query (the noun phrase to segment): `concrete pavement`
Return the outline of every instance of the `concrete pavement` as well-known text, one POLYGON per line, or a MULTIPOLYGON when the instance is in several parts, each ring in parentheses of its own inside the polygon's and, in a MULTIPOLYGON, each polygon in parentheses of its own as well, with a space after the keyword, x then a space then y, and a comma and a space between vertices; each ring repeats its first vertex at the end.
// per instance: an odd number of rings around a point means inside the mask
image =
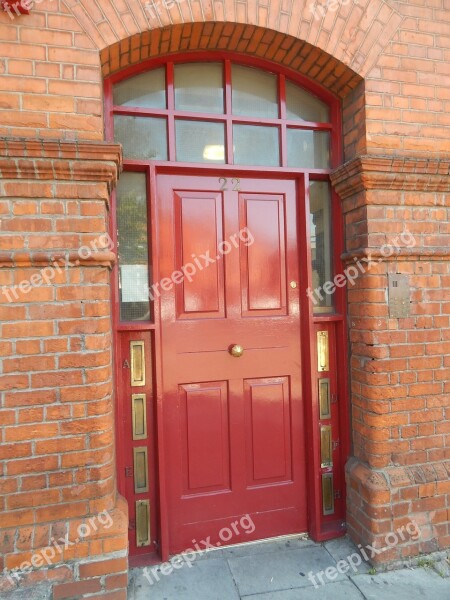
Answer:
POLYGON ((426 562, 427 566, 419 566, 379 573, 375 573, 369 564, 362 559, 361 554, 348 538, 317 544, 299 535, 280 539, 218 549, 199 555, 190 555, 189 561, 180 560, 174 569, 157 567, 147 568, 146 577, 142 567, 130 570, 129 600, 344 600, 450 600, 450 570, 448 562, 441 553, 434 561, 419 561, 419 565, 426 562))

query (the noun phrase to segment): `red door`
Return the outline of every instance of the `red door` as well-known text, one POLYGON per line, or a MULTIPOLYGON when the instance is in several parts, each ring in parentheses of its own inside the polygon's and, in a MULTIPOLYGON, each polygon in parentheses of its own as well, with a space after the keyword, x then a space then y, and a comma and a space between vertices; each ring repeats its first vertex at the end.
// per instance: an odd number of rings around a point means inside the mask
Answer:
POLYGON ((158 227, 161 281, 154 293, 160 295, 161 323, 163 418, 169 529, 169 552, 174 553, 193 546, 193 542, 210 538, 211 543, 235 543, 307 530, 305 475, 305 451, 301 378, 298 248, 295 181, 164 175, 157 178, 158 227), (256 530, 245 536, 237 534, 226 541, 220 531, 248 513, 252 519, 256 530), (242 356, 232 356, 231 349, 239 345, 243 350, 242 356))

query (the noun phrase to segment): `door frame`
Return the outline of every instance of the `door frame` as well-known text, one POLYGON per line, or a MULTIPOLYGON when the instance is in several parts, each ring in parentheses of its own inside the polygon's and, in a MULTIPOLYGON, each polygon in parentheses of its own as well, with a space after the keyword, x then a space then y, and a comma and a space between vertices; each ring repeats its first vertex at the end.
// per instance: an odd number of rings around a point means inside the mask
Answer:
MULTIPOLYGON (((335 295, 336 309, 335 314, 314 316, 312 302, 305 293, 300 293, 300 312, 308 317, 300 319, 300 333, 303 352, 302 361, 303 371, 301 375, 304 398, 306 444, 305 454, 308 458, 306 468, 307 488, 308 532, 315 541, 322 541, 345 534, 345 497, 344 466, 349 455, 350 443, 346 319, 346 304, 345 289, 338 288, 335 295), (334 471, 338 480, 342 499, 341 507, 331 518, 322 515, 322 490, 320 456, 320 440, 317 379, 314 369, 314 362, 316 354, 316 328, 321 325, 335 327, 335 339, 338 352, 336 358, 337 385, 340 402, 339 423, 340 459, 334 471)), ((127 170, 146 173, 149 202, 148 217, 154 282, 160 279, 157 257, 160 249, 156 207, 158 174, 170 174, 200 176, 204 175, 231 176, 295 180, 297 193, 298 237, 300 280, 308 287, 312 288, 312 273, 309 216, 309 179, 328 181, 328 175, 313 173, 309 170, 278 168, 252 168, 233 165, 210 165, 194 166, 184 163, 153 162, 127 165, 127 170)), ((157 462, 155 480, 156 489, 154 499, 157 505, 152 507, 153 515, 157 514, 160 559, 166 561, 169 556, 168 510, 166 484, 167 473, 164 446, 162 384, 160 322, 160 304, 157 295, 154 301, 154 322, 136 325, 120 324, 118 316, 119 303, 117 276, 112 286, 115 327, 114 348, 118 348, 119 331, 139 330, 154 335, 154 373, 156 388, 154 394, 156 427, 154 444, 157 462)), ((342 272, 343 226, 339 199, 332 189, 334 273, 342 272)), ((119 448, 126 442, 123 429, 123 407, 117 401, 117 439, 119 448)), ((125 465, 123 456, 117 451, 118 477, 118 488, 122 494, 125 487, 125 465)), ((117 359, 114 366, 116 378, 123 376, 117 359)), ((111 214, 112 231, 116 231, 115 215, 111 214)))

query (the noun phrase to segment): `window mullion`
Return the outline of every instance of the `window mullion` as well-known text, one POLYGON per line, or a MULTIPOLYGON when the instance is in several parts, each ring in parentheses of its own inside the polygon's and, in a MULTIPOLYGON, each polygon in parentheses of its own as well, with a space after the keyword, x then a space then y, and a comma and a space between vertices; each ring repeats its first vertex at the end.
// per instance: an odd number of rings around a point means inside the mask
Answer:
POLYGON ((169 162, 176 162, 176 149, 175 126, 175 118, 174 114, 175 110, 174 87, 174 64, 170 61, 167 65, 166 81, 167 89, 168 126, 168 130, 169 162))
POLYGON ((287 139, 286 118, 286 83, 285 76, 281 74, 278 79, 279 109, 279 116, 282 120, 281 131, 281 140, 280 153, 281 163, 282 167, 286 167, 288 163, 287 139))
POLYGON ((225 60, 224 65, 225 95, 226 132, 226 159, 227 164, 234 164, 233 139, 232 103, 232 77, 231 60, 225 60))

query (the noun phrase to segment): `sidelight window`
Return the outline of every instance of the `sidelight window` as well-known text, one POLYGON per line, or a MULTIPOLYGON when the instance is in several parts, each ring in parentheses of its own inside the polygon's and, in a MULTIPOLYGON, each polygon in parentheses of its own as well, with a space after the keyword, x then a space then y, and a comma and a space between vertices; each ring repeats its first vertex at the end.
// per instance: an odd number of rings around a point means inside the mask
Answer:
POLYGON ((314 309, 315 313, 330 312, 333 308, 333 296, 324 292, 323 288, 325 284, 333 279, 332 263, 331 259, 332 253, 331 200, 331 192, 329 183, 324 181, 312 181, 310 184, 310 217, 311 239, 312 279, 312 289, 321 292, 315 294, 315 299, 316 303, 314 309))
POLYGON ((150 320, 150 315, 149 282, 149 232, 147 216, 147 208, 146 177, 145 173, 131 172, 124 172, 120 178, 117 188, 117 238, 119 265, 119 293, 120 321, 150 320))

